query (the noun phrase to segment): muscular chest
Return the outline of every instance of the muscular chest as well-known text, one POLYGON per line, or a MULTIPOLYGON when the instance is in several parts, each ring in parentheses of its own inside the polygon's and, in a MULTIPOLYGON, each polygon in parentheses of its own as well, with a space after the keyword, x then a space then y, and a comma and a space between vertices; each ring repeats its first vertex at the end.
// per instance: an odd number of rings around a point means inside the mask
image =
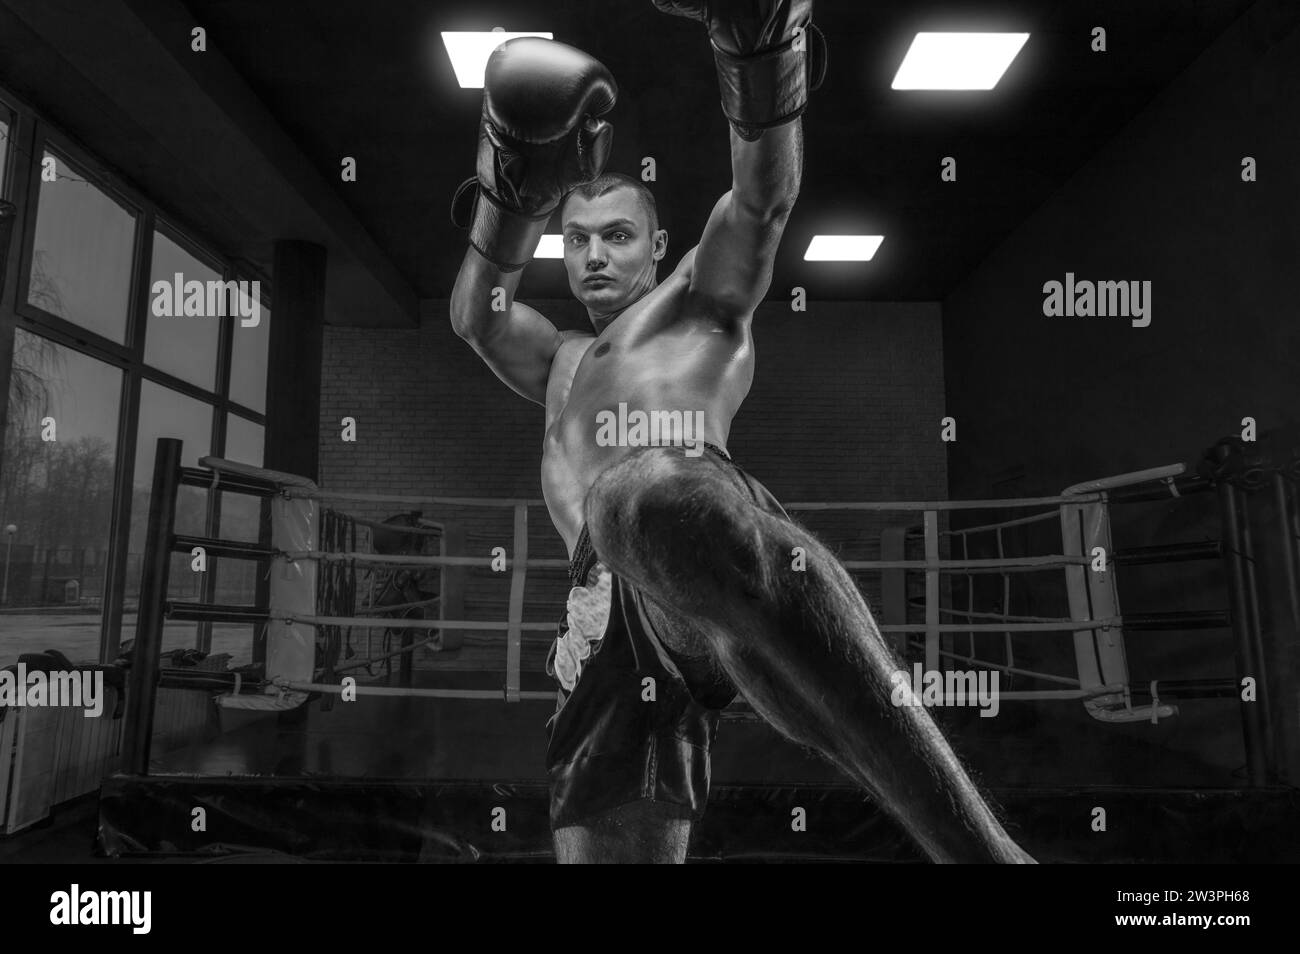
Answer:
POLYGON ((743 397, 752 381, 753 347, 748 328, 726 331, 699 317, 663 309, 648 309, 642 313, 626 313, 597 337, 567 341, 553 364, 547 395, 547 427, 567 428, 621 402, 640 402, 649 406, 683 400, 711 404, 743 397))
POLYGON ((664 344, 662 336, 671 331, 674 321, 680 317, 680 303, 667 287, 662 286, 632 306, 596 337, 576 337, 566 341, 553 361, 547 389, 546 416, 548 430, 571 422, 573 412, 585 405, 595 393, 623 387, 632 388, 638 380, 651 375, 660 362, 655 356, 664 344))

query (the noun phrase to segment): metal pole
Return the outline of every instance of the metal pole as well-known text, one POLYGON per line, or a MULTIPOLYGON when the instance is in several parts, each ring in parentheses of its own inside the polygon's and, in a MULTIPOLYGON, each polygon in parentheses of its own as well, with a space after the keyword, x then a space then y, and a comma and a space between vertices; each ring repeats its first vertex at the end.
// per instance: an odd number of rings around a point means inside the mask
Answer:
POLYGON ((1274 734, 1274 720, 1271 705, 1271 678, 1269 665, 1263 642, 1263 625, 1259 600, 1259 593, 1249 496, 1239 489, 1237 499, 1241 516, 1240 523, 1243 561, 1245 573, 1248 616, 1252 650, 1253 667, 1257 674, 1257 700, 1254 705, 1260 715, 1263 732, 1264 748, 1262 752, 1266 784, 1276 780, 1276 748, 1274 734))
MULTIPOLYGON (((938 570, 928 569, 925 574, 925 621, 926 627, 925 648, 926 672, 938 672, 940 664, 940 636, 939 632, 940 612, 940 583, 938 570)), ((927 562, 933 564, 939 560, 938 523, 938 511, 926 510, 923 516, 925 558, 927 562)))
POLYGON ((510 702, 517 702, 523 697, 520 690, 521 680, 522 626, 528 555, 528 507, 523 504, 517 504, 514 509, 513 569, 511 583, 509 606, 509 627, 507 633, 506 699, 510 702))
POLYGON ((1294 514, 1286 478, 1280 470, 1273 473, 1273 481, 1278 523, 1280 524, 1284 570, 1293 630, 1293 636, 1300 636, 1300 556, 1297 552, 1297 536, 1292 524, 1294 514))
POLYGON ((123 736, 123 759, 125 770, 130 774, 142 776, 148 774, 155 702, 159 676, 161 650, 176 502, 179 484, 182 441, 171 438, 161 438, 157 441, 138 611, 137 632, 132 654, 133 659, 129 676, 123 736))
POLYGON ((1249 676, 1253 679, 1256 687, 1255 701, 1241 701, 1240 706, 1248 780, 1253 787, 1266 784, 1266 765, 1267 751, 1263 721, 1261 692, 1263 680, 1254 660, 1254 641, 1250 626, 1251 610, 1245 562, 1246 558, 1237 489, 1228 480, 1221 480, 1217 486, 1229 604, 1229 618, 1234 638, 1234 652, 1239 686, 1242 679, 1249 676))
MULTIPOLYGON (((1289 633, 1282 622, 1280 610, 1276 615, 1278 628, 1276 652, 1281 673, 1294 672, 1300 663, 1300 547, 1300 512, 1289 477, 1280 469, 1274 471, 1272 477, 1276 511, 1274 530, 1281 541, 1283 584, 1287 594, 1290 617, 1289 633)), ((1275 729, 1279 729, 1275 757, 1275 769, 1282 778, 1293 779, 1300 774, 1300 747, 1297 743, 1297 729, 1300 725, 1300 695, 1293 684, 1278 687, 1281 698, 1277 707, 1275 729)), ((1291 682, 1283 675, 1282 683, 1291 682)))

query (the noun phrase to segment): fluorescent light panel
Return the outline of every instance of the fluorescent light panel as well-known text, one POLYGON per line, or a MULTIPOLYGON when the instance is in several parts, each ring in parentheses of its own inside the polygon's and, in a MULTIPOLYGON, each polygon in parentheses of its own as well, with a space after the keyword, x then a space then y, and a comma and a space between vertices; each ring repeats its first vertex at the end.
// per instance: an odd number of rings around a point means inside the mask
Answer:
POLYGON ((804 255, 804 261, 871 261, 883 241, 884 236, 874 235, 819 235, 813 237, 804 255))
POLYGON ((511 38, 530 36, 553 39, 553 34, 549 32, 513 32, 499 31, 477 32, 451 32, 443 31, 441 35, 459 85, 463 88, 483 88, 486 63, 494 49, 511 38))
POLYGON ((564 253, 563 236, 559 234, 544 234, 540 239, 533 258, 546 259, 563 259, 564 253))
MULTIPOLYGON (((814 235, 804 255, 804 261, 871 261, 883 241, 883 235, 814 235)), ((558 234, 543 234, 533 256, 538 259, 564 259, 563 236, 558 234)))
POLYGON ((892 88, 897 90, 912 89, 986 90, 994 88, 1029 37, 1029 33, 959 33, 927 32, 916 35, 892 83, 892 88))

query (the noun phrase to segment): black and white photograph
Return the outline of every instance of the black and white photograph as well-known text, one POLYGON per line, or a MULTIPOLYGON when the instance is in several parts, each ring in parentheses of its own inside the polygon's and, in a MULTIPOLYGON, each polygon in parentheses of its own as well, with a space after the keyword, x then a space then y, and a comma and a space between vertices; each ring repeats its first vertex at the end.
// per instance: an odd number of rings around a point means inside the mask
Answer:
POLYGON ((181 864, 1040 864, 1053 873, 996 875, 972 887, 988 906, 1094 865, 1085 922, 1116 937, 1147 925, 1235 933, 1253 925, 1248 866, 1300 862, 1300 5, 1290 0, 372 0, 0 0, 0 864, 64 867, 24 921, 150 934, 150 892, 112 892, 116 873, 166 891, 181 864))

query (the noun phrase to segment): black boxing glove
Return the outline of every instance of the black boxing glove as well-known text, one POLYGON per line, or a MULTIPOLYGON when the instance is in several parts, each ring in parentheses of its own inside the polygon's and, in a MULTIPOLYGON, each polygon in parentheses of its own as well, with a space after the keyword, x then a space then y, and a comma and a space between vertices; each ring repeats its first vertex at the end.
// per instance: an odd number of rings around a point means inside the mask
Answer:
POLYGON ((618 92, 612 75, 600 62, 574 47, 542 38, 522 37, 507 41, 493 50, 486 67, 476 176, 462 184, 453 200, 452 219, 457 226, 470 228, 469 240, 474 248, 504 271, 517 271, 529 262, 546 221, 568 191, 597 177, 603 171, 612 141, 612 126, 599 118, 613 108, 618 92))
POLYGON ((698 20, 707 26, 715 60, 724 114, 744 141, 757 141, 763 129, 784 125, 801 115, 806 107, 809 91, 819 89, 826 70, 826 49, 823 35, 811 22, 813 0, 651 0, 659 11, 698 20))

